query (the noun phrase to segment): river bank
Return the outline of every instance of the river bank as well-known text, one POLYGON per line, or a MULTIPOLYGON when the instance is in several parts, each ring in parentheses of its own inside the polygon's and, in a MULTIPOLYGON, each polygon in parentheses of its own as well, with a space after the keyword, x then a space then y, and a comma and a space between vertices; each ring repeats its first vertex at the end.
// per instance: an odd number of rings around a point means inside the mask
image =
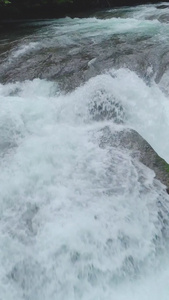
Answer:
POLYGON ((135 1, 131 0, 109 0, 91 1, 87 0, 87 1, 82 0, 82 1, 76 0, 72 2, 68 2, 60 4, 38 4, 30 5, 22 3, 9 4, 4 6, 0 6, 0 20, 21 19, 30 19, 53 18, 59 18, 68 16, 73 17, 82 17, 96 10, 111 8, 126 6, 133 6, 152 3, 159 3, 162 1, 155 0, 151 1, 143 0, 139 0, 135 1))

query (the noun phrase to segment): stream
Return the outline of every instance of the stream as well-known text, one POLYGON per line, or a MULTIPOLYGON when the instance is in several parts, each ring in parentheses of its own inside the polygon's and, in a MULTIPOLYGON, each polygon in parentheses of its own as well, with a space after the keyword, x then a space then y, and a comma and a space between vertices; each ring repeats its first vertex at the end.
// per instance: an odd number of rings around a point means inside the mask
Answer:
POLYGON ((4 22, 0 35, 0 234, 0 300, 169 300, 169 196, 164 185, 155 178, 155 173, 144 165, 124 147, 112 147, 106 138, 106 130, 113 136, 119 131, 134 129, 152 146, 157 153, 169 163, 169 3, 161 3, 98 11, 82 18, 72 18, 68 17, 60 19, 11 21, 7 27, 4 22))

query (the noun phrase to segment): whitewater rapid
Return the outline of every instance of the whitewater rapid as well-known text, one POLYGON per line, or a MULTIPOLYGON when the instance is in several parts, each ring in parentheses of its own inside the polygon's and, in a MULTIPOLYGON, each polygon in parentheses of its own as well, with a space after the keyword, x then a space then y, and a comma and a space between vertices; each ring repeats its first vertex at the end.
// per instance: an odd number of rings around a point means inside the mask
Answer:
MULTIPOLYGON (((19 77, 26 67, 29 75, 32 67, 32 60, 48 49, 52 52, 56 43, 62 43, 61 51, 57 47, 58 59, 71 51, 71 58, 75 63, 75 57, 89 41, 101 45, 104 33, 106 41, 118 37, 115 35, 125 33, 130 44, 133 36, 150 38, 152 43, 160 43, 166 36, 165 47, 168 39, 168 24, 159 21, 164 11, 153 5, 126 9, 106 11, 106 18, 100 20, 98 16, 82 19, 64 19, 45 22, 45 26, 35 32, 3 53, 1 64, 4 73, 0 87, 0 267, 0 300, 156 300, 169 300, 169 265, 168 250, 169 224, 168 220, 169 204, 169 196, 166 192, 166 187, 155 178, 155 173, 137 160, 128 149, 120 147, 111 147, 106 139, 106 130, 114 134, 125 129, 134 129, 146 139, 160 156, 169 162, 169 108, 167 70, 156 80, 157 71, 154 65, 147 64, 145 77, 137 73, 134 67, 130 69, 125 64, 107 68, 101 58, 103 68, 101 72, 97 64, 99 58, 88 54, 87 60, 83 53, 81 58, 86 63, 80 85, 75 88, 68 88, 74 73, 66 74, 56 80, 37 78, 10 80, 15 65, 19 77), (116 17, 117 13, 122 13, 122 17, 116 17), (62 79, 65 84, 65 89, 61 83, 62 79), (59 34, 56 38, 56 26, 59 34), (62 53, 64 47, 66 52, 62 53)), ((167 6, 164 14, 169 13, 167 6)))

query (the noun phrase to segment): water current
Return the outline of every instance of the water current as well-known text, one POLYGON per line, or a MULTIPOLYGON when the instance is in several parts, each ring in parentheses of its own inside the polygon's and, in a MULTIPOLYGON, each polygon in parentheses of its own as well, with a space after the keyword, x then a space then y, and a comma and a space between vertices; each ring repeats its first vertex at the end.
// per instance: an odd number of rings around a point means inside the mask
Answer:
POLYGON ((148 5, 107 10, 82 18, 66 18, 55 20, 37 20, 14 22, 6 29, 6 24, 0 35, 0 271, 0 300, 165 300, 169 300, 169 221, 169 196, 164 185, 156 179, 154 171, 145 166, 124 147, 111 146, 106 135, 107 129, 112 135, 125 129, 134 129, 146 139, 159 155, 169 162, 169 6, 166 2, 158 5, 148 5))

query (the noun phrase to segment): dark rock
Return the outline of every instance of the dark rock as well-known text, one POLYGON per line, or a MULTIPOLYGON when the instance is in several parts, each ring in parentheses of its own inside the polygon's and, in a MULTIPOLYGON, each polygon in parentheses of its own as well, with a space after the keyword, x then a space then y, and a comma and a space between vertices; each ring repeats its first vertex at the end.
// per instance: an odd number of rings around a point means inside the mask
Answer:
POLYGON ((165 9, 169 7, 169 5, 165 4, 160 4, 162 5, 159 5, 155 8, 160 9, 165 9))

